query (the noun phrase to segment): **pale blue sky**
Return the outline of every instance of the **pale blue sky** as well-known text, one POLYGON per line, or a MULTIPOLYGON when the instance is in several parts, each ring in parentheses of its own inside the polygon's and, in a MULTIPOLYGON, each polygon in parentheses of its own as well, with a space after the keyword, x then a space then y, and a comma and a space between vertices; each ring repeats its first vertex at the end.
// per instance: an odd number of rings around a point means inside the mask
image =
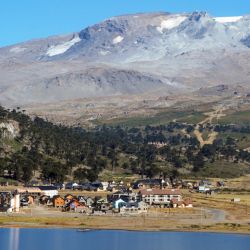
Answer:
POLYGON ((0 47, 36 38, 46 37, 50 35, 63 34, 76 31, 79 31, 87 26, 101 21, 109 17, 124 14, 140 12, 167 11, 165 12, 191 12, 197 10, 203 10, 208 12, 214 16, 232 16, 250 14, 250 0, 0 0, 0 47))

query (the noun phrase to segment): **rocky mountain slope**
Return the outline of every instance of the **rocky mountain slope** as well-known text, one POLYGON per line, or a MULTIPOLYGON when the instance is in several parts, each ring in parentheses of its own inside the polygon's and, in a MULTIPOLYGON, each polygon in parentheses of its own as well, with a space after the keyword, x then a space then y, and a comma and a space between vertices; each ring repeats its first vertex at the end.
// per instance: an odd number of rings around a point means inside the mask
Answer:
POLYGON ((44 114, 55 116, 62 113, 69 116, 73 112, 82 115, 88 113, 91 105, 90 116, 86 116, 86 120, 92 118, 99 114, 103 115, 110 105, 114 107, 113 114, 119 111, 122 105, 125 113, 132 112, 138 108, 167 107, 187 97, 192 100, 192 96, 198 91, 202 95, 207 96, 207 87, 210 94, 212 87, 224 85, 231 86, 225 89, 240 88, 243 95, 249 92, 250 72, 250 16, 223 18, 215 18, 204 12, 196 12, 189 14, 179 14, 159 13, 139 14, 115 17, 78 32, 63 36, 57 36, 35 40, 7 47, 0 48, 0 103, 8 107, 20 106, 36 114, 42 104, 44 114), (173 98, 174 100, 162 102, 164 97, 173 98), (98 106, 100 102, 104 103, 100 110, 98 106), (145 100, 151 104, 145 107, 145 100))

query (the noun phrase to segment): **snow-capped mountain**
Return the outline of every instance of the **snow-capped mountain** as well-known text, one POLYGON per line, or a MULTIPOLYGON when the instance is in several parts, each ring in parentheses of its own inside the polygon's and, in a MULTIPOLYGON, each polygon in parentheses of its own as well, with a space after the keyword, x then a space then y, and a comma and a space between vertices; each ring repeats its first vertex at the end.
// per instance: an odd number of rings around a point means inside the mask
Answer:
POLYGON ((8 47, 0 48, 0 102, 8 106, 44 103, 56 103, 60 101, 70 101, 85 98, 130 95, 147 95, 164 96, 179 93, 183 94, 198 90, 202 87, 210 87, 221 84, 249 86, 250 80, 250 16, 224 17, 213 17, 204 12, 194 12, 181 14, 159 13, 138 14, 114 17, 95 25, 65 36, 56 36, 43 39, 34 40, 8 47))

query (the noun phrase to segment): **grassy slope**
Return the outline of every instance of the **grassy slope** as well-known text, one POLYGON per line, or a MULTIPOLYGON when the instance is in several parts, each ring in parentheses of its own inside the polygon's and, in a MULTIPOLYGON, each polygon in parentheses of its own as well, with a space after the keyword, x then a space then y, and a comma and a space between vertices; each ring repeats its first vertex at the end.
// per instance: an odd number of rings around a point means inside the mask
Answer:
POLYGON ((168 123, 174 120, 182 122, 190 123, 194 123, 195 124, 201 121, 205 118, 205 114, 204 116, 203 113, 194 111, 167 111, 163 112, 160 112, 152 116, 144 117, 138 117, 120 118, 109 120, 104 120, 99 122, 111 125, 121 125, 130 127, 134 127, 150 125, 160 125, 168 123))
POLYGON ((205 166, 197 175, 207 177, 218 177, 229 178, 238 177, 245 174, 248 174, 250 168, 246 164, 240 163, 234 163, 232 162, 220 161, 219 160, 212 163, 206 163, 205 166))
POLYGON ((219 121, 220 124, 234 124, 245 125, 249 125, 250 123, 250 110, 246 110, 242 111, 238 111, 221 118, 219 121))

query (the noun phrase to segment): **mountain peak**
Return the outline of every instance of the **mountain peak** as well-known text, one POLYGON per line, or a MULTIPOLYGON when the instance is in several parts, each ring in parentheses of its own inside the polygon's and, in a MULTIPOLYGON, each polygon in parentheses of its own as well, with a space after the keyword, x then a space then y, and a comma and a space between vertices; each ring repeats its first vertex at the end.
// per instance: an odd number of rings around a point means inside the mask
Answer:
POLYGON ((199 21, 201 18, 205 17, 209 17, 208 13, 203 11, 197 12, 199 11, 196 11, 192 13, 189 15, 189 20, 192 21, 199 21))
POLYGON ((173 14, 162 12, 144 13, 114 17, 66 36, 56 36, 20 44, 0 49, 0 72, 1 76, 0 83, 0 101, 7 103, 29 103, 61 101, 100 96, 133 94, 164 93, 175 93, 200 88, 201 84, 218 85, 218 82, 233 84, 242 79, 246 82, 250 80, 249 75, 243 72, 249 72, 247 57, 250 53, 250 18, 244 17, 234 17, 214 18, 205 12, 200 12, 173 14), (222 73, 227 69, 227 74, 222 73))

